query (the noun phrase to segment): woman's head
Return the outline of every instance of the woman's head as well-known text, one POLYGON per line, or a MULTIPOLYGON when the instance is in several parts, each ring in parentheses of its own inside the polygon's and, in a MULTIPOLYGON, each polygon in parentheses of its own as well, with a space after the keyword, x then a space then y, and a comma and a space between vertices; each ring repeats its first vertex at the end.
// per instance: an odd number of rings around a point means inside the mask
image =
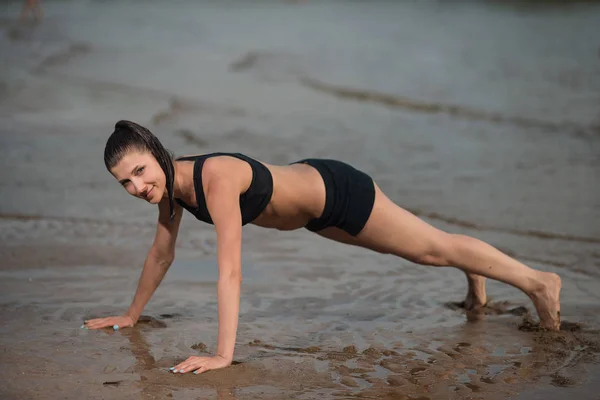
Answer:
POLYGON ((104 153, 104 161, 107 169, 131 195, 144 199, 149 202, 155 204, 159 203, 163 197, 167 196, 169 200, 171 219, 174 215, 174 196, 173 192, 174 170, 172 155, 162 145, 158 139, 147 129, 133 122, 123 120, 116 123, 114 131, 107 141, 104 153))

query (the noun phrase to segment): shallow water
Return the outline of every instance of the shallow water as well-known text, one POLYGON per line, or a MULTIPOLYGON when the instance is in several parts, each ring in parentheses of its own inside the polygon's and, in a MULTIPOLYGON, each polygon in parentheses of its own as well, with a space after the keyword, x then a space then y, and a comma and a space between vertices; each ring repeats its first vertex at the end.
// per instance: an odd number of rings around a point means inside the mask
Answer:
POLYGON ((0 80, 0 256, 0 315, 6 323, 0 328, 2 397, 36 397, 193 398, 445 398, 563 395, 582 397, 597 393, 596 371, 600 276, 600 196, 597 183, 600 164, 600 60, 596 41, 600 8, 592 3, 529 6, 491 2, 453 4, 434 2, 185 2, 45 2, 43 24, 17 25, 20 3, 5 3, 0 12, 2 66, 0 80), (104 169, 100 153, 116 119, 132 119, 149 126, 176 155, 236 150, 270 163, 285 163, 306 157, 331 157, 350 162, 369 173, 393 200, 441 229, 480 237, 533 267, 560 274, 563 280, 561 313, 569 330, 557 334, 531 333, 523 323, 523 307, 532 310, 529 300, 515 289, 496 282, 487 283, 492 305, 482 321, 470 321, 462 310, 447 304, 464 298, 466 283, 459 270, 420 267, 402 260, 328 242, 306 231, 274 232, 250 226, 244 229, 244 282, 235 366, 196 377, 168 375, 167 368, 205 345, 208 353, 216 347, 215 242, 211 227, 185 216, 178 242, 178 258, 144 313, 155 322, 117 333, 80 331, 82 319, 122 312, 130 303, 145 254, 154 235, 155 210, 127 197, 104 169))

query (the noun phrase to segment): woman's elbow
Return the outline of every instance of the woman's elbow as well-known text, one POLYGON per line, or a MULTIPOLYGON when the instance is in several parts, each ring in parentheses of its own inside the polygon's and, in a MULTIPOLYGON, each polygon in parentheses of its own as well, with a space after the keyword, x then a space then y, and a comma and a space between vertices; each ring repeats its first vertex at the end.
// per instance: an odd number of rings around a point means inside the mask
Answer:
POLYGON ((242 280, 242 276, 241 271, 237 270, 232 270, 230 271, 226 271, 220 272, 219 277, 219 281, 223 282, 241 284, 242 280))
POLYGON ((165 268, 169 268, 172 264, 175 258, 174 254, 173 253, 166 255, 160 259, 160 264, 165 268))
POLYGON ((170 267, 175 258, 175 252, 173 251, 159 251, 158 249, 152 248, 149 255, 154 258, 155 261, 160 265, 166 268, 170 267))

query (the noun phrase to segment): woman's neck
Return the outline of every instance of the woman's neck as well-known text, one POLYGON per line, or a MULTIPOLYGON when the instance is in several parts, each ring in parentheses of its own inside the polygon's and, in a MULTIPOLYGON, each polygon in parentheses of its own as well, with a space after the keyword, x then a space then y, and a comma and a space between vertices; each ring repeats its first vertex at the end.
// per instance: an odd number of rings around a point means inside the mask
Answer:
POLYGON ((182 175, 182 170, 178 167, 178 162, 174 161, 173 160, 174 170, 174 176, 173 189, 174 197, 176 198, 180 198, 183 196, 183 192, 185 187, 185 179, 182 175))

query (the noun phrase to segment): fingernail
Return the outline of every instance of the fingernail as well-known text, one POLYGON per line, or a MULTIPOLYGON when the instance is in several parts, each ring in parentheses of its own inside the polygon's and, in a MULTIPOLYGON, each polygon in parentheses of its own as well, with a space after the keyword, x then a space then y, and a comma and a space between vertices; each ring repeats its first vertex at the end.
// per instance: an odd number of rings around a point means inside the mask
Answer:
POLYGON ((184 369, 182 369, 178 372, 183 373, 184 371, 184 369))
POLYGON ((119 327, 118 325, 114 325, 113 328, 115 331, 118 331, 119 327))
POLYGON ((88 330, 88 327, 86 326, 83 328, 86 330, 88 330))
POLYGON ((195 371, 192 373, 197 374, 198 374, 198 371, 195 371))
POLYGON ((85 325, 81 325, 80 329, 86 328, 85 327, 85 325))
POLYGON ((174 367, 171 367, 170 370, 173 371, 174 369, 174 367))

